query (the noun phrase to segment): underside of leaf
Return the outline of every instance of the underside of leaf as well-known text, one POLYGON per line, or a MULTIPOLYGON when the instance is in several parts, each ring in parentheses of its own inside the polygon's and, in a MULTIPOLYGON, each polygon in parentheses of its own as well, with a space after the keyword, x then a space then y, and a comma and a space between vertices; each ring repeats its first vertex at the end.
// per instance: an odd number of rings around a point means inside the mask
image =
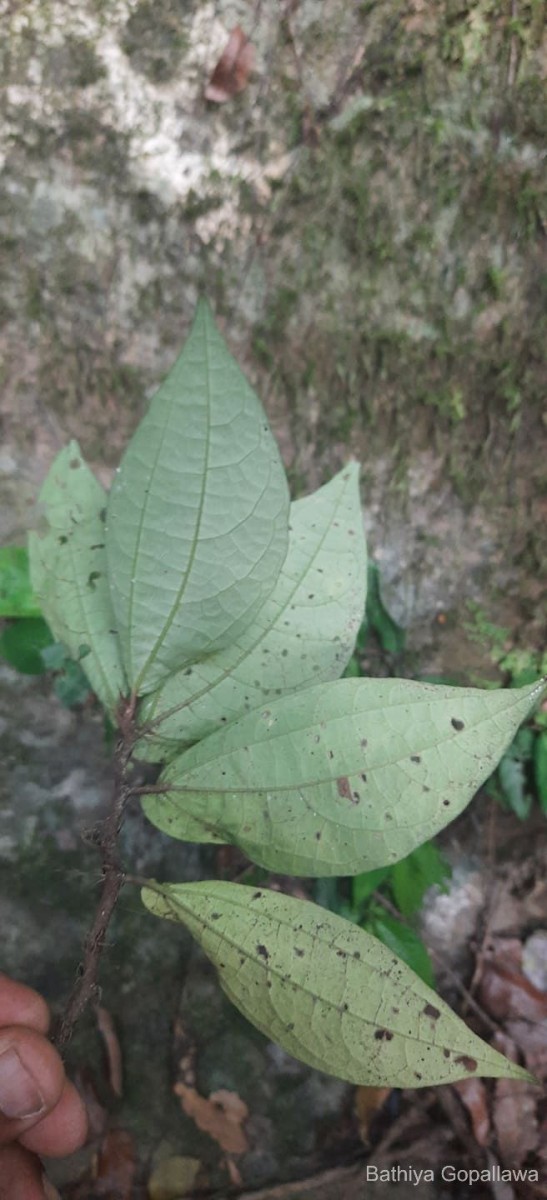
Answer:
POLYGON ((177 885, 152 883, 141 892, 144 904, 153 914, 185 924, 217 968, 222 989, 250 1022, 294 1056, 316 1068, 354 1083, 374 1086, 415 1087, 446 1083, 476 1075, 530 1079, 529 1075, 476 1037, 434 992, 377 939, 316 905, 271 891, 222 882, 177 885))
POLYGON ((359 495, 359 465, 352 462, 322 488, 290 506, 289 550, 275 589, 252 623, 231 645, 167 679, 160 689, 144 699, 141 711, 142 723, 153 721, 153 733, 140 744, 136 755, 151 760, 165 760, 234 719, 276 696, 341 676, 350 657, 365 608, 367 575, 366 550, 359 495))
POLYGON ((223 341, 205 302, 200 302, 189 338, 179 358, 152 400, 125 453, 111 490, 107 518, 107 552, 111 588, 126 669, 133 688, 141 695, 154 689, 173 671, 232 642, 253 619, 275 585, 287 551, 289 498, 284 470, 261 405, 223 341))
POLYGON ((295 875, 352 875, 396 862, 451 822, 461 812, 496 765, 519 725, 533 709, 545 687, 542 683, 520 689, 486 690, 448 687, 393 679, 344 679, 278 699, 211 736, 173 760, 160 777, 167 794, 144 797, 143 808, 150 820, 167 834, 189 841, 236 843, 254 861, 272 870, 295 875))
POLYGON ((113 714, 120 699, 128 690, 121 662, 117 633, 108 584, 104 528, 106 494, 83 460, 78 443, 73 441, 58 455, 49 472, 39 497, 39 508, 42 514, 40 527, 29 536, 29 557, 32 585, 46 619, 55 637, 64 644, 73 658, 79 661, 93 689, 105 707, 113 714))

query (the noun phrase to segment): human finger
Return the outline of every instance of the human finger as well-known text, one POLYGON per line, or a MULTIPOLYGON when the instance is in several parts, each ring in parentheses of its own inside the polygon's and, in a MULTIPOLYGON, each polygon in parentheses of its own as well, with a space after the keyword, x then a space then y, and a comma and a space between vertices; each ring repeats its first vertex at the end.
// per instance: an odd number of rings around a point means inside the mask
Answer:
POLYGON ((31 1027, 42 1033, 47 1033, 50 1022, 50 1016, 48 1007, 44 999, 36 991, 0 972, 0 1026, 17 1024, 31 1027))
POLYGON ((34 1155, 16 1143, 0 1148, 0 1200, 43 1200, 46 1194, 42 1180, 43 1173, 41 1165, 34 1155))
POLYGON ((63 1064, 56 1050, 46 1038, 34 1030, 23 1026, 12 1025, 0 1029, 0 1145, 15 1140, 45 1117, 56 1106, 63 1090, 65 1077, 63 1064))
POLYGON ((79 1094, 73 1084, 66 1080, 61 1096, 54 1109, 28 1131, 20 1135, 19 1141, 28 1149, 42 1156, 51 1157, 60 1157, 67 1156, 79 1148, 86 1140, 88 1126, 86 1110, 79 1094))

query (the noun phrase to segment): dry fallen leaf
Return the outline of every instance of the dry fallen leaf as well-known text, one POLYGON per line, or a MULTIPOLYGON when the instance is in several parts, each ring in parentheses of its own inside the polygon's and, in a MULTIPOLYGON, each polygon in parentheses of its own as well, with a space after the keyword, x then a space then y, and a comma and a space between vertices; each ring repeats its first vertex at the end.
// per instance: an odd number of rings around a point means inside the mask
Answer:
POLYGON ((248 1109, 244 1102, 234 1093, 227 1090, 220 1090, 211 1094, 208 1099, 204 1098, 193 1088, 177 1081, 173 1090, 179 1097, 184 1110, 195 1122, 198 1127, 209 1134, 226 1151, 232 1153, 245 1153, 248 1149, 248 1141, 241 1126, 248 1116, 248 1109))
POLYGON ((547 1081, 547 1020, 535 1023, 524 1020, 516 1020, 507 1023, 507 1031, 509 1035, 515 1042, 523 1053, 526 1067, 538 1080, 547 1081))
POLYGON ((237 25, 231 32, 226 46, 210 77, 204 92, 205 99, 214 103, 224 103, 242 91, 246 86, 255 61, 255 53, 254 48, 241 27, 237 25))
POLYGON ((521 971, 522 951, 522 944, 515 939, 501 939, 495 939, 483 964, 477 998, 482 1007, 492 1016, 498 1020, 523 1018, 532 1021, 540 1021, 547 1016, 547 993, 540 991, 521 971))
POLYGON ((487 1101, 487 1095, 483 1080, 476 1078, 470 1078, 461 1080, 453 1084, 469 1114, 475 1139, 480 1146, 485 1146, 488 1142, 490 1130, 490 1124, 487 1101))
POLYGON ((390 1094, 392 1089, 388 1087, 376 1087, 360 1086, 356 1088, 354 1099, 354 1110, 358 1123, 360 1137, 365 1145, 369 1145, 369 1132, 371 1121, 381 1108, 390 1094))
POLYGON ((120 1045, 116 1034, 112 1017, 108 1010, 98 1004, 95 1009, 98 1028, 103 1040, 107 1059, 109 1083, 115 1095, 120 1098, 123 1093, 122 1059, 120 1045))
POLYGON ((97 1196, 116 1197, 116 1200, 132 1200, 134 1179, 136 1170, 136 1159, 133 1139, 127 1131, 117 1129, 108 1133, 103 1140, 94 1167, 94 1191, 97 1196))
MULTIPOLYGON (((529 1153, 537 1148, 539 1141, 537 1114, 538 1088, 530 1083, 507 1079, 496 1080, 493 1108, 493 1121, 498 1144, 499 1156, 505 1166, 521 1166, 529 1153)), ((494 1040, 497 1048, 512 1061, 517 1061, 516 1047, 510 1038, 501 1033, 496 1033, 494 1040)))
POLYGON ((152 1173, 148 1183, 148 1193, 151 1200, 178 1200, 189 1192, 193 1186, 201 1166, 200 1161, 194 1158, 179 1156, 172 1156, 159 1163, 152 1173))

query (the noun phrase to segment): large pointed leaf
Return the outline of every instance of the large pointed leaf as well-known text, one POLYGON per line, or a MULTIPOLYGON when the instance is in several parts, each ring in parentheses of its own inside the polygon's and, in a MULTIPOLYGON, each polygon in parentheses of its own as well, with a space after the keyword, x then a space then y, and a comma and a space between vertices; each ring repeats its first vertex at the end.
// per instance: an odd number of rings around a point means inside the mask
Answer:
POLYGON ((153 823, 169 834, 186 840, 237 843, 252 860, 270 869, 296 875, 352 875, 400 860, 458 816, 494 767, 523 719, 531 712, 543 689, 543 683, 519 689, 485 690, 436 686, 406 680, 344 679, 277 700, 239 720, 181 755, 166 768, 160 780, 172 790, 144 798, 144 810, 153 823))
POLYGON ((113 713, 120 698, 128 690, 121 662, 107 575, 104 528, 106 494, 83 460, 78 443, 73 441, 55 459, 40 493, 39 503, 44 518, 42 526, 29 537, 31 582, 45 617, 55 637, 65 645, 73 659, 79 659, 93 689, 103 704, 113 713))
POLYGON ((276 587, 254 621, 229 647, 168 678, 160 690, 147 697, 142 707, 142 720, 153 720, 156 733, 144 742, 144 757, 159 760, 180 752, 181 744, 193 743, 272 697, 340 677, 351 655, 366 601, 366 549, 360 505, 358 463, 351 463, 320 490, 290 506, 289 550, 276 587))
POLYGON ((232 642, 253 618, 274 587, 287 552, 289 499, 285 474, 261 405, 226 347, 205 303, 201 303, 184 349, 157 393, 125 452, 110 494, 107 524, 107 552, 111 590, 120 633, 122 654, 131 685, 140 695, 155 688, 171 672, 232 642))
POLYGON ((251 1022, 290 1053, 314 1067, 357 1084, 415 1087, 449 1082, 472 1076, 530 1078, 527 1072, 507 1060, 473 1034, 445 1003, 385 946, 374 937, 312 903, 269 891, 223 882, 178 885, 153 883, 142 891, 143 902, 155 915, 184 923, 218 969, 222 989, 251 1022))

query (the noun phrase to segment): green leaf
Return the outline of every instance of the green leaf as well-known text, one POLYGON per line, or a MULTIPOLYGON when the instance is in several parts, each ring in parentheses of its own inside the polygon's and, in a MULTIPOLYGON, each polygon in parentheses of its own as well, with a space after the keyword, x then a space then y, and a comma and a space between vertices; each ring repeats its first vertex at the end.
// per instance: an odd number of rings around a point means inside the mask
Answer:
POLYGON ((111 591, 121 639, 122 654, 132 688, 140 694, 153 690, 172 672, 235 641, 252 620, 275 586, 287 551, 289 498, 284 470, 260 402, 230 354, 205 303, 200 302, 189 338, 179 358, 152 400, 123 457, 110 493, 106 535, 111 591))
POLYGON ((224 882, 162 885, 151 882, 142 892, 143 903, 153 914, 185 924, 218 970, 222 988, 239 1010, 262 1032, 307 1064, 354 1083, 403 1087, 445 1083, 474 1075, 528 1079, 530 1075, 478 1039, 414 973, 372 936, 314 904, 274 892, 224 882))
POLYGON ((84 703, 90 692, 89 684, 79 664, 70 659, 65 659, 63 668, 54 681, 54 691, 61 703, 66 707, 72 707, 84 703))
POLYGON ((0 653, 11 665, 23 674, 38 675, 44 673, 46 669, 42 656, 42 650, 52 644, 52 635, 45 621, 41 617, 16 620, 5 627, 0 636, 0 653))
POLYGON ((529 815, 532 804, 532 796, 526 793, 526 776, 523 761, 506 755, 501 760, 498 770, 498 775, 503 794, 510 808, 520 820, 524 820, 529 815))
POLYGON ((29 550, 32 585, 55 638, 66 646, 72 658, 82 661, 84 671, 94 691, 107 709, 112 712, 127 689, 119 654, 118 642, 108 584, 105 549, 104 524, 106 494, 83 460, 78 444, 73 441, 55 459, 41 491, 39 501, 44 515, 43 526, 29 536, 29 550), (89 652, 82 658, 82 647, 88 648, 89 652))
POLYGON ((396 904, 402 914, 408 916, 420 909, 425 892, 435 884, 445 886, 450 873, 450 869, 440 854, 436 846, 430 842, 426 842, 414 850, 411 854, 393 866, 390 877, 390 887, 396 904))
POLYGON ((543 812, 547 815, 547 732, 543 732, 535 738, 534 767, 535 779, 537 790, 539 803, 543 812))
POLYGON ((366 550, 359 494, 359 463, 350 463, 324 487, 290 506, 289 550, 275 589, 253 622, 229 647, 170 677, 159 691, 144 700, 141 719, 158 721, 166 713, 157 731, 162 741, 144 746, 144 757, 162 759, 180 752, 181 744, 191 744, 278 694, 296 691, 318 682, 338 678, 349 660, 364 610, 366 595, 366 550))
POLYGON ((517 691, 438 687, 405 680, 381 679, 340 680, 273 701, 204 740, 173 761, 162 774, 160 782, 171 790, 144 798, 144 812, 162 831, 185 840, 237 844, 253 860, 268 869, 296 875, 352 875, 400 860, 459 815, 499 760, 521 721, 526 718, 544 690, 544 683, 517 691))
POLYGON ((380 587, 380 573, 376 564, 370 562, 368 570, 367 621, 376 634, 384 651, 398 657, 404 651, 406 636, 405 631, 397 624, 384 607, 380 587))
POLYGON ((422 940, 415 931, 396 919, 383 912, 375 912, 371 917, 367 918, 366 925, 367 930, 391 950, 430 987, 434 988, 434 976, 431 961, 427 950, 422 940))
POLYGON ((29 574, 28 553, 26 547, 12 546, 0 547, 0 617, 16 618, 21 617, 38 617, 42 614, 40 608, 32 593, 29 574))
POLYGON ((380 886, 386 879, 390 875, 392 868, 386 866, 358 874, 352 879, 351 886, 352 905, 356 908, 360 908, 380 886))

